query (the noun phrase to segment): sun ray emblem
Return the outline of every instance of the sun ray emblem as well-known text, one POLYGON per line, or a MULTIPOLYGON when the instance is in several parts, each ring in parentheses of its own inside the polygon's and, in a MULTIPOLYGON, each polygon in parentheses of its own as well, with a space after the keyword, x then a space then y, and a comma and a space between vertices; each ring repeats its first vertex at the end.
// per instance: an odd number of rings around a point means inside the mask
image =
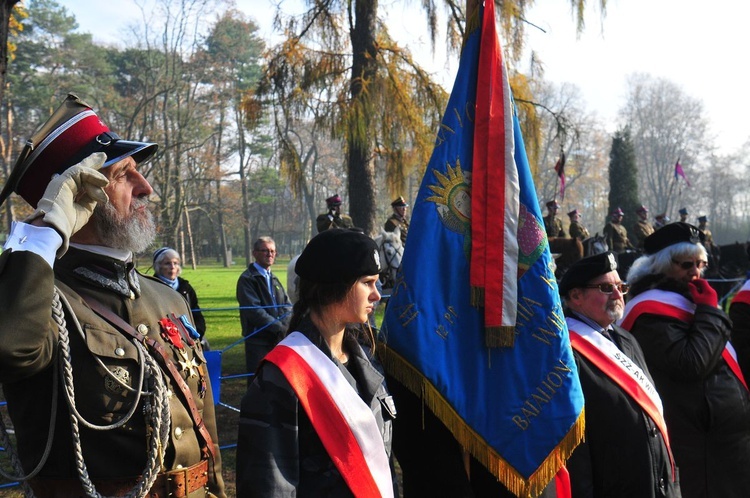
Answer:
POLYGON ((445 175, 437 170, 432 170, 439 183, 427 186, 434 194, 426 199, 426 201, 434 202, 442 223, 450 230, 468 237, 471 233, 471 205, 470 172, 465 172, 461 169, 460 160, 457 159, 455 169, 448 164, 445 175))

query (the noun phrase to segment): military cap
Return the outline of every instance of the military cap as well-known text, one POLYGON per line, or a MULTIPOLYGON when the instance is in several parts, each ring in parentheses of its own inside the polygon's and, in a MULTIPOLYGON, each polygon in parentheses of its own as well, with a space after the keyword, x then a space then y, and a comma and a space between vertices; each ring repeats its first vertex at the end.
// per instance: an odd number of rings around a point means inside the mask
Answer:
POLYGON ((689 242, 695 244, 704 242, 705 238, 704 233, 694 226, 690 224, 682 222, 674 222, 660 228, 644 239, 644 252, 649 255, 654 254, 667 247, 682 242, 689 242))
POLYGON ((311 239, 302 252, 295 265, 295 271, 301 278, 318 283, 345 283, 366 275, 377 275, 382 271, 377 243, 360 230, 354 229, 332 228, 320 233, 311 239))
POLYGON ((334 195, 326 199, 326 204, 330 207, 340 206, 342 204, 342 200, 340 196, 338 194, 334 194, 334 195))
POLYGON ((73 94, 69 94, 63 102, 47 121, 38 127, 21 152, 0 195, 0 205, 15 191, 31 205, 35 207, 42 196, 50 179, 94 153, 103 151, 106 155, 105 168, 131 155, 137 163, 143 162, 155 153, 158 146, 154 143, 123 140, 106 125, 90 106, 73 94))
POLYGON ((604 253, 598 254, 581 259, 571 265, 562 278, 559 285, 559 293, 564 296, 572 289, 583 286, 598 276, 617 270, 617 264, 615 255, 609 251, 604 253))
POLYGON ((649 211, 647 207, 643 205, 641 205, 636 209, 636 213, 647 212, 649 211))
POLYGON ((546 207, 551 209, 554 208, 559 208, 559 205, 556 200, 551 200, 546 203, 546 207))
POLYGON ((687 209, 684 207, 683 207, 678 210, 679 214, 686 216, 689 214, 687 209))
POLYGON ((409 205, 402 196, 399 196, 399 197, 392 201, 391 204, 392 207, 405 207, 409 206, 409 205))
POLYGON ((611 212, 611 216, 623 216, 624 214, 624 213, 620 207, 618 207, 611 212))
POLYGON ((703 223, 707 222, 707 216, 703 215, 697 218, 699 222, 703 223))
POLYGON ((566 214, 571 217, 575 216, 579 214, 579 212, 576 208, 566 214))
POLYGON ((660 213, 655 216, 655 219, 660 220, 662 220, 666 218, 666 213, 660 213))

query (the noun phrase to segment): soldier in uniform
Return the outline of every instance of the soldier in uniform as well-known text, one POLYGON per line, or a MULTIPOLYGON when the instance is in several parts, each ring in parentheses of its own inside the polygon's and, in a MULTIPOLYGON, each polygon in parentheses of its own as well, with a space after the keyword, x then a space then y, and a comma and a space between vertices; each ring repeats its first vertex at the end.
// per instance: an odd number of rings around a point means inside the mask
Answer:
POLYGON ((352 218, 345 214, 341 214, 341 210, 342 198, 337 194, 334 195, 326 199, 326 202, 328 211, 319 215, 316 220, 316 224, 318 233, 322 232, 330 228, 353 228, 354 226, 352 218))
POLYGON ((680 217, 679 221, 683 223, 687 223, 687 218, 689 214, 687 209, 685 208, 687 207, 683 207, 678 210, 680 217))
POLYGON ((548 214, 543 219, 544 224, 547 236, 549 238, 566 237, 565 233, 563 229, 563 222, 556 216, 560 206, 554 199, 546 203, 548 214))
POLYGON ((704 246, 708 253, 708 259, 709 267, 718 267, 718 264, 720 256, 720 249, 713 241, 712 233, 707 226, 707 216, 702 215, 697 218, 699 223, 698 228, 700 230, 704 233, 705 239, 704 246))
POLYGON ((636 211, 638 218, 635 227, 635 234, 637 242, 636 247, 641 250, 643 249, 643 245, 645 238, 652 234, 654 232, 654 228, 648 220, 648 209, 642 204, 636 211))
POLYGON ((407 235, 409 226, 409 222, 406 216, 406 212, 409 205, 401 195, 391 203, 394 212, 387 220, 384 225, 385 231, 393 232, 398 227, 400 231, 400 237, 403 245, 405 245, 407 235))
POLYGON ((635 249, 628 238, 627 230, 621 223, 624 213, 618 206, 610 215, 610 220, 605 226, 603 230, 604 235, 609 248, 614 252, 618 254, 630 249, 635 249))
POLYGON ((573 209, 573 210, 567 213, 570 219, 569 233, 571 238, 577 238, 582 241, 590 237, 589 233, 587 229, 580 221, 581 215, 577 209, 573 209))
POLYGON ((225 496, 212 393, 199 335, 184 297, 155 278, 140 274, 134 267, 133 254, 148 249, 157 233, 147 201, 153 190, 138 168, 156 151, 157 144, 121 140, 101 120, 88 105, 70 94, 63 104, 28 141, 0 194, 0 204, 14 191, 36 210, 28 219, 14 224, 0 259, 0 376, 16 435, 20 464, 15 473, 39 472, 27 482, 26 496, 33 492, 37 498, 93 496, 208 497, 225 496))

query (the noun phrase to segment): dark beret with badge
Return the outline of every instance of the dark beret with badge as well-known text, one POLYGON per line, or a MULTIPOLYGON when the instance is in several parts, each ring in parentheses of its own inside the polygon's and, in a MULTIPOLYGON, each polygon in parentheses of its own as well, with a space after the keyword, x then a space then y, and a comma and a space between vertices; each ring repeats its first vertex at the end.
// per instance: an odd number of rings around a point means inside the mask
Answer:
POLYGON ((378 247, 374 240, 360 230, 352 229, 333 228, 320 233, 311 239, 302 252, 295 265, 295 271, 301 278, 318 283, 346 283, 366 275, 378 275, 381 271, 381 267, 378 247))
POLYGON ((559 291, 562 296, 567 295, 570 290, 587 285, 590 281, 599 276, 617 270, 617 264, 615 254, 609 251, 607 252, 583 258, 571 265, 562 278, 559 285, 559 291))
POLYGON ((106 158, 103 169, 131 155, 137 164, 144 161, 157 151, 157 144, 151 143, 123 140, 106 125, 90 106, 73 94, 69 94, 63 102, 47 120, 34 133, 27 141, 24 148, 18 158, 0 195, 1 205, 13 191, 18 194, 32 206, 36 207, 50 181, 55 174, 59 174, 96 152, 105 152, 106 158))
POLYGON ((682 222, 674 222, 660 228, 650 235, 644 241, 644 252, 648 255, 654 254, 665 248, 678 243, 684 242, 688 242, 693 244, 704 243, 705 239, 704 233, 694 226, 690 224, 682 222))

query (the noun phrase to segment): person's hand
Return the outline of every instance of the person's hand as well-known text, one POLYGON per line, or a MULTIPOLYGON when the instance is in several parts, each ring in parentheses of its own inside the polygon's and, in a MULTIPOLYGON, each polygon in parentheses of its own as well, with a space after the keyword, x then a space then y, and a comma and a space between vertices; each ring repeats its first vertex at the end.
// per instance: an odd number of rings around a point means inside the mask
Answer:
POLYGON ((44 222, 57 230, 63 240, 62 246, 57 250, 57 258, 61 257, 67 250, 70 237, 79 230, 87 223, 93 212, 97 202, 108 202, 108 197, 104 190, 108 183, 108 179, 97 170, 104 164, 107 156, 103 153, 95 153, 53 178, 48 185, 42 198, 38 203, 35 212, 25 221, 30 222, 40 218, 44 222))
POLYGON ((718 296, 716 292, 705 279, 697 279, 687 284, 694 302, 697 304, 704 304, 716 308, 718 305, 718 296))

